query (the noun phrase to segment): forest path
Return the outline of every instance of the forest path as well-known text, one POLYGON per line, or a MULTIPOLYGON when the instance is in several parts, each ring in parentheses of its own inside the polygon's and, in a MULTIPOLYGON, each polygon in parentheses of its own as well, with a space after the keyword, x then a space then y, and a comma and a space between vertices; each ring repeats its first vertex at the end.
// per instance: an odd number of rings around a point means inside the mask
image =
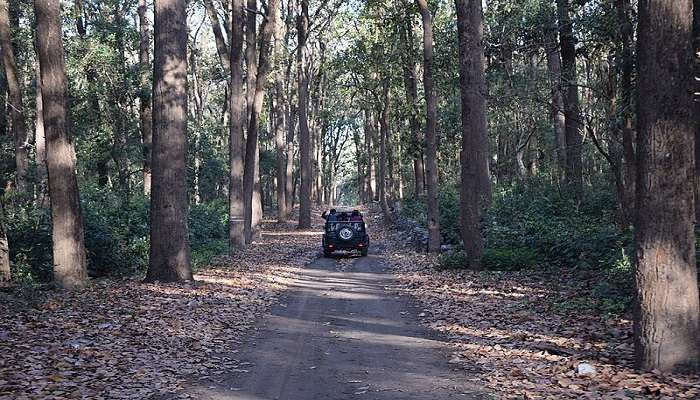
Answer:
POLYGON ((407 296, 398 296, 391 290, 396 280, 385 268, 380 255, 372 254, 367 257, 350 257, 318 258, 307 266, 266 318, 258 324, 257 330, 235 357, 241 363, 239 369, 212 386, 191 388, 190 395, 197 399, 278 400, 364 399, 408 399, 415 400, 483 398, 478 389, 464 380, 464 371, 455 371, 447 361, 448 346, 419 324, 415 316, 418 312, 407 296))

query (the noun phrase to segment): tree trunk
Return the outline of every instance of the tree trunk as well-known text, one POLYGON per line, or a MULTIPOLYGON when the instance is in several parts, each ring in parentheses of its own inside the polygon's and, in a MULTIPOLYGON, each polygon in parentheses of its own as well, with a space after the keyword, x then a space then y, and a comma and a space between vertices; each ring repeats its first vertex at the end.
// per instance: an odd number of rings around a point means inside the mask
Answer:
POLYGON ((289 109, 287 121, 286 152, 285 189, 285 198, 287 202, 287 209, 291 211, 294 206, 294 134, 296 127, 296 108, 292 103, 292 96, 289 97, 289 109))
MULTIPOLYGON (((258 7, 257 0, 247 0, 246 5, 246 30, 245 34, 246 46, 245 52, 246 64, 246 124, 246 128, 250 125, 249 121, 255 100, 256 86, 256 82, 258 73, 257 54, 257 11, 258 7)), ((259 144, 256 139, 254 171, 253 195, 250 202, 247 202, 247 197, 243 197, 246 201, 245 206, 251 208, 250 220, 251 230, 251 239, 256 232, 259 224, 262 218, 262 207, 260 191, 259 162, 259 144)), ((244 162, 248 163, 247 157, 248 153, 246 146, 244 162)))
POLYGON ((357 170, 358 203, 363 204, 367 202, 366 193, 366 180, 365 178, 366 174, 364 166, 366 157, 363 153, 364 153, 363 145, 361 141, 360 135, 358 130, 353 130, 353 139, 355 147, 355 155, 357 170))
POLYGON ((365 143, 367 156, 368 172, 366 184, 367 184, 366 189, 368 202, 374 201, 377 193, 376 188, 376 177, 373 145, 374 131, 373 118, 369 109, 364 109, 365 119, 365 143))
POLYGON ((548 72, 551 91, 551 111, 550 116, 553 126, 555 137, 557 168, 560 182, 564 183, 566 177, 567 163, 566 123, 564 98, 562 88, 561 63, 561 57, 558 43, 556 22, 554 18, 550 18, 547 25, 544 30, 544 47, 546 55, 548 72))
POLYGON ((632 24, 630 14, 632 8, 629 0, 616 0, 617 15, 622 49, 620 70, 621 74, 620 81, 620 96, 618 112, 622 134, 623 176, 623 183, 622 213, 626 229, 632 223, 635 215, 636 167, 636 158, 634 146, 635 135, 633 123, 633 87, 632 78, 634 70, 634 61, 633 46, 634 28, 632 24))
MULTIPOLYGON (((6 135, 7 131, 7 107, 8 109, 7 100, 7 81, 5 76, 4 67, 0 67, 0 136, 6 135)), ((2 50, 0 47, 0 60, 2 56, 2 50)))
POLYGON ((483 32, 483 21, 482 4, 480 0, 454 0, 457 14, 460 78, 462 110, 462 148, 460 156, 461 166, 461 199, 460 203, 462 230, 462 237, 470 268, 479 270, 482 266, 483 240, 480 232, 479 207, 482 202, 478 197, 484 193, 480 190, 480 163, 485 161, 481 156, 488 151, 482 147, 481 137, 487 135, 486 110, 486 85, 484 65, 483 32))
POLYGON ((403 52, 403 62, 402 60, 404 87, 409 110, 409 124, 412 138, 414 142, 411 151, 413 155, 414 183, 414 196, 417 200, 425 191, 424 183, 425 179, 422 152, 423 154, 423 141, 419 126, 418 115, 418 106, 417 77, 417 67, 413 59, 413 46, 414 40, 412 27, 410 21, 410 12, 407 11, 401 28, 402 40, 409 48, 403 52))
POLYGON ((217 12, 212 0, 203 0, 203 3, 211 23, 220 63, 226 75, 230 73, 230 64, 228 47, 222 31, 217 12))
POLYGON ((155 38, 153 98, 153 174, 152 183, 150 249, 149 266, 146 278, 147 282, 161 281, 166 282, 185 281, 192 280, 188 234, 187 172, 186 161, 187 133, 187 30, 186 0, 154 0, 154 32, 155 38))
MULTIPOLYGON (((276 160, 277 167, 276 172, 277 183, 276 187, 277 203, 277 214, 279 222, 286 222, 288 217, 286 194, 286 171, 287 161, 286 157, 287 149, 284 126, 284 119, 283 76, 279 71, 275 84, 275 98, 273 102, 274 130, 275 134, 276 160)), ((281 40, 275 47, 279 49, 281 45, 281 40)))
POLYGON ((69 289, 84 285, 87 279, 83 221, 76 175, 76 157, 68 122, 68 96, 61 26, 60 3, 56 0, 34 0, 34 6, 36 18, 38 58, 40 63, 46 140, 47 162, 52 215, 52 230, 54 277, 55 282, 59 287, 69 289))
POLYGON ((308 105, 308 86, 309 88, 308 75, 306 69, 306 61, 305 52, 308 33, 309 21, 308 0, 301 0, 301 10, 297 20, 298 43, 297 56, 298 90, 299 104, 298 108, 299 118, 299 145, 301 177, 301 185, 299 197, 300 201, 299 216, 299 229, 306 229, 311 227, 311 193, 313 176, 312 171, 311 159, 310 136, 307 111, 308 105))
POLYGON ((41 84, 41 70, 40 63, 36 61, 35 104, 36 109, 35 126, 35 148, 36 154, 35 156, 37 176, 37 205, 42 208, 48 206, 48 180, 48 173, 46 165, 46 143, 43 108, 43 98, 41 84))
POLYGON ((245 121, 245 99, 243 91, 243 71, 242 66, 244 34, 243 29, 243 23, 245 16, 243 0, 232 0, 232 24, 230 62, 231 75, 230 88, 231 92, 230 99, 230 122, 229 158, 229 249, 232 254, 236 249, 245 248, 244 219, 245 209, 243 187, 243 158, 244 136, 243 128, 245 121))
POLYGON ((4 210, 4 206, 0 199, 0 284, 12 281, 11 280, 11 267, 9 249, 9 245, 4 223, 5 219, 4 210))
POLYGON ((438 201, 438 186, 439 182, 437 159, 437 101, 435 93, 433 78, 433 35, 432 18, 426 0, 416 0, 421 14, 423 27, 423 46, 424 66, 423 70, 424 88, 427 109, 426 116, 426 169, 428 194, 427 203, 427 221, 429 237, 428 252, 440 252, 441 246, 440 223, 440 215, 438 201))
POLYGON ((143 173, 144 195, 149 196, 151 192, 151 164, 152 142, 152 102, 150 90, 150 72, 149 47, 150 39, 147 15, 147 9, 146 0, 139 0, 138 6, 139 26, 140 39, 139 42, 139 56, 140 78, 141 89, 139 93, 140 99, 140 126, 142 143, 143 161, 143 173))
POLYGON ((7 85, 8 93, 8 106, 10 110, 11 123, 14 141, 14 149, 16 173, 15 179, 16 185, 16 189, 21 193, 25 194, 28 190, 28 178, 29 160, 27 146, 27 129, 24 117, 23 98, 15 60, 14 50, 11 37, 9 11, 7 0, 0 0, 0 48, 2 51, 2 57, 7 85))
MULTIPOLYGON (((128 134, 124 112, 125 102, 125 95, 123 87, 118 82, 113 88, 113 92, 110 99, 113 116, 113 134, 112 157, 117 167, 119 190, 123 201, 128 205, 129 193, 129 177, 128 140, 128 134)), ((120 76, 126 76, 126 60, 125 55, 123 11, 121 2, 117 1, 114 6, 114 17, 113 15, 115 40, 118 64, 116 68, 120 76)))
POLYGON ((566 180, 579 199, 582 193, 582 150, 581 117, 578 93, 576 66, 576 38, 574 37, 572 23, 570 16, 570 0, 557 0, 562 63, 562 83, 566 93, 564 100, 565 108, 566 152, 567 169, 566 180))
MULTIPOLYGON (((695 109, 695 120, 700 119, 700 0, 693 0, 693 54, 694 66, 693 71, 695 84, 693 88, 695 109)), ((695 219, 696 225, 700 220, 700 162, 697 160, 700 160, 700 123, 697 123, 695 133, 695 195, 695 219)))
POLYGON ((692 6, 690 0, 678 0, 671 2, 660 0, 650 0, 639 3, 638 54, 638 173, 637 190, 638 210, 636 228, 636 258, 637 312, 635 316, 635 341, 637 365, 644 369, 657 369, 663 372, 699 370, 700 356, 700 313, 695 246, 694 219, 694 187, 687 182, 692 182, 695 176, 694 143, 695 126, 692 99, 689 94, 692 59, 691 54, 691 20, 692 6))
POLYGON ((389 134, 388 130, 389 130, 388 112, 389 106, 389 81, 386 77, 383 82, 382 97, 382 103, 378 105, 379 109, 378 112, 380 116, 379 120, 380 124, 379 175, 378 184, 380 207, 384 217, 387 221, 391 221, 392 218, 389 209, 387 198, 387 151, 387 146, 386 142, 389 134))
MULTIPOLYGON (((255 186, 258 186, 258 193, 260 193, 259 175, 256 183, 256 171, 259 167, 257 162, 259 158, 258 132, 260 115, 262 111, 267 79, 272 67, 270 58, 274 50, 273 35, 275 31, 275 26, 278 18, 279 0, 268 0, 268 13, 261 26, 262 34, 260 45, 259 68, 256 79, 255 90, 248 127, 248 133, 246 141, 246 158, 243 181, 245 202, 252 205, 255 200, 254 195, 255 186)), ((246 207, 245 214, 245 236, 248 243, 252 242, 254 225, 254 207, 246 207)), ((262 201, 258 196, 257 202, 262 201)))

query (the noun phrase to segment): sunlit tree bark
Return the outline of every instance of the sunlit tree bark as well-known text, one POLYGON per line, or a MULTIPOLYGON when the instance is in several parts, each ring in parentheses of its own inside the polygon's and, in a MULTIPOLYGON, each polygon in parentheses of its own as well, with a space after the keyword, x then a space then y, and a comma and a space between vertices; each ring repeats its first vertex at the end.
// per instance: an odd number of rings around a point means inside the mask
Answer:
POLYGON ((148 271, 146 277, 147 282, 161 281, 167 282, 192 280, 188 231, 187 171, 186 164, 187 130, 187 27, 186 0, 155 0, 154 37, 153 129, 153 170, 151 204, 150 251, 148 271))
POLYGON ((37 28, 37 47, 40 66, 46 140, 47 162, 51 203, 54 280, 57 286, 68 289, 84 285, 87 279, 83 221, 76 175, 76 156, 68 122, 68 96, 61 26, 60 4, 58 0, 34 0, 34 6, 37 28))
POLYGON ((671 2, 660 0, 647 0, 639 2, 638 55, 638 175, 637 188, 638 214, 636 224, 636 295, 635 341, 638 366, 644 369, 657 369, 661 371, 697 371, 700 363, 700 311, 695 247, 694 214, 694 186, 689 184, 695 178, 693 103, 689 92, 692 60, 691 45, 692 6, 691 0, 678 0, 671 2))

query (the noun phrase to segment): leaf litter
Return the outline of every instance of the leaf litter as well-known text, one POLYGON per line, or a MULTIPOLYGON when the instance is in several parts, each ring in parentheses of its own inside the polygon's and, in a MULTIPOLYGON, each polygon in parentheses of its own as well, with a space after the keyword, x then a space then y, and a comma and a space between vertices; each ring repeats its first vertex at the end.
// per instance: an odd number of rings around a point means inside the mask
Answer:
POLYGON ((625 316, 604 316, 589 307, 557 308, 557 302, 583 300, 588 293, 581 292, 580 276, 564 271, 479 272, 464 270, 439 270, 437 257, 414 252, 401 233, 393 228, 375 224, 372 235, 386 244, 385 260, 399 279, 398 293, 411 295, 418 300, 423 309, 417 316, 423 323, 450 341, 454 351, 448 363, 464 371, 464 378, 490 389, 498 399, 667 399, 700 399, 700 375, 663 374, 658 371, 641 372, 634 369, 634 356, 632 322, 625 316))
POLYGON ((68 292, 45 291, 0 293, 0 399, 66 399, 95 398, 128 399, 158 397, 176 398, 188 380, 207 379, 236 371, 247 372, 245 365, 234 358, 246 330, 268 309, 302 266, 317 254, 318 239, 313 232, 298 232, 293 224, 266 223, 262 237, 245 250, 229 257, 220 258, 195 274, 195 282, 179 284, 145 284, 136 279, 94 281, 84 289, 68 292))

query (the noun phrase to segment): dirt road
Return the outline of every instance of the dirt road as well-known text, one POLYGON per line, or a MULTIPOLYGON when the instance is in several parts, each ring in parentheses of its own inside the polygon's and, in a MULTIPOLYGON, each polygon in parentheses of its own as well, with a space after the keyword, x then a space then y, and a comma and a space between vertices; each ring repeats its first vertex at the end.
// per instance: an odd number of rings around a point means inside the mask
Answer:
POLYGON ((397 295, 391 289, 395 279, 385 270, 380 255, 350 259, 320 258, 308 265, 269 316, 262 320, 252 337, 236 357, 241 363, 238 369, 219 383, 192 388, 192 397, 203 399, 272 400, 371 399, 413 399, 418 400, 487 398, 464 380, 464 372, 455 371, 447 361, 446 345, 419 324, 416 319, 417 311, 407 297, 397 295))

